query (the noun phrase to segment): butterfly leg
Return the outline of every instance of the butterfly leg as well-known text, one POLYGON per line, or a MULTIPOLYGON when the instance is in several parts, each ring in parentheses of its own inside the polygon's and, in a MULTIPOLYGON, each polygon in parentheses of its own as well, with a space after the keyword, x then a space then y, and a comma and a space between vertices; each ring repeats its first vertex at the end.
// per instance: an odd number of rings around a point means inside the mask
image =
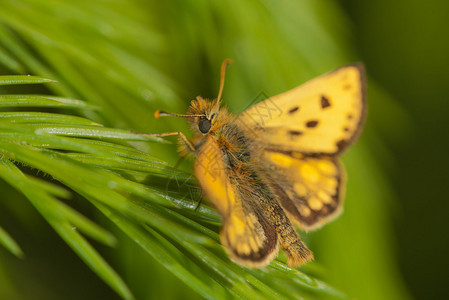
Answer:
POLYGON ((201 204, 204 196, 203 190, 201 188, 201 193, 200 198, 195 209, 195 212, 197 212, 200 207, 201 204))
POLYGON ((194 146, 187 138, 182 132, 167 132, 169 133, 152 134, 140 133, 136 133, 143 136, 152 136, 163 137, 168 136, 179 135, 182 141, 187 147, 187 148, 193 152, 196 150, 194 146))

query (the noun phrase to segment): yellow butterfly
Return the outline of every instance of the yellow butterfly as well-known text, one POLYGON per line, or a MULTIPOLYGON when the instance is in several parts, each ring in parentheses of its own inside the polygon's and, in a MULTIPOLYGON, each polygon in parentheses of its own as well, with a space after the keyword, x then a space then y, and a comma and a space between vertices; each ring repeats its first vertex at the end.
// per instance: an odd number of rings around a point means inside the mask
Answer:
POLYGON ((231 60, 225 60, 222 65, 220 87, 217 99, 211 101, 198 97, 192 102, 186 115, 156 111, 155 116, 187 116, 195 135, 191 142, 180 132, 157 134, 161 136, 179 134, 182 151, 194 153, 196 157, 193 171, 201 187, 222 216, 221 242, 232 260, 246 267, 262 267, 270 263, 278 254, 279 248, 285 252, 290 267, 300 266, 313 258, 313 254, 302 241, 293 224, 303 230, 315 229, 335 218, 342 210, 345 182, 345 171, 338 158, 359 136, 364 123, 366 108, 366 83, 363 65, 359 64, 348 65, 309 81, 298 87, 254 105, 236 117, 220 106, 226 68, 231 60))

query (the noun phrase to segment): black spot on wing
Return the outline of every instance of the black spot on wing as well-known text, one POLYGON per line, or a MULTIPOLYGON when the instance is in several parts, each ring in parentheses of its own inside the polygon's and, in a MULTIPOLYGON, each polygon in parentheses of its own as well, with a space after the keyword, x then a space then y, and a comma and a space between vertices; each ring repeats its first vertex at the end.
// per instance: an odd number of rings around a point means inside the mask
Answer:
POLYGON ((321 95, 320 102, 321 108, 324 109, 331 106, 330 99, 323 95, 321 95))
POLYGON ((292 114, 298 111, 299 110, 299 106, 297 106, 292 108, 287 112, 290 114, 292 114))
POLYGON ((319 121, 317 120, 309 120, 311 121, 307 121, 305 125, 307 126, 305 127, 312 128, 316 127, 319 123, 319 121))
POLYGON ((301 131, 293 130, 289 130, 288 133, 289 135, 294 136, 299 136, 303 134, 303 132, 301 131))

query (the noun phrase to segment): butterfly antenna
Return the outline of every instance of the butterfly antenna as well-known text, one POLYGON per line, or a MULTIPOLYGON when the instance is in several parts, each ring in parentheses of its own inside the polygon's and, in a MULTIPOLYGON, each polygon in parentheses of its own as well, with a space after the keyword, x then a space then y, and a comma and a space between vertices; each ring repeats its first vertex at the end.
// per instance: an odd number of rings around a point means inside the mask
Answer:
POLYGON ((179 114, 171 113, 159 110, 156 110, 154 114, 154 117, 157 119, 162 116, 168 116, 185 117, 202 117, 205 115, 191 114, 179 114))
POLYGON ((221 66, 220 79, 220 83, 219 92, 217 97, 217 101, 218 103, 221 99, 222 94, 224 86, 224 82, 226 70, 228 66, 228 65, 232 63, 232 61, 231 59, 227 59, 225 60, 224 60, 221 66))

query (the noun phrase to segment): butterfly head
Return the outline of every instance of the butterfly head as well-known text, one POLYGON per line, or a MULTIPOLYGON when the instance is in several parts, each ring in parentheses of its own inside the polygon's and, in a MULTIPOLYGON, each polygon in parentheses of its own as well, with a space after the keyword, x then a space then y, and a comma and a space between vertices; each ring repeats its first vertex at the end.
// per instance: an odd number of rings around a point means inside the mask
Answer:
POLYGON ((232 62, 230 59, 226 59, 222 64, 221 69, 220 86, 218 96, 215 100, 206 100, 199 96, 191 102, 189 109, 185 115, 169 113, 157 110, 154 115, 156 119, 160 116, 170 116, 187 117, 192 128, 197 135, 205 135, 227 122, 229 116, 225 108, 220 108, 221 99, 224 83, 225 72, 228 65, 232 62))
POLYGON ((187 110, 187 115, 196 116, 192 118, 189 118, 189 122, 192 128, 196 133, 205 135, 213 128, 215 124, 218 119, 220 108, 220 101, 218 100, 211 101, 204 99, 198 96, 197 99, 192 101, 188 111, 187 110))
POLYGON ((196 135, 205 135, 226 123, 229 118, 229 114, 225 108, 220 108, 220 102, 218 99, 214 100, 207 100, 199 96, 194 100, 192 101, 188 110, 185 115, 181 114, 177 114, 160 111, 159 110, 155 112, 155 117, 157 118, 160 116, 173 116, 184 117, 188 118, 189 123, 196 135))

